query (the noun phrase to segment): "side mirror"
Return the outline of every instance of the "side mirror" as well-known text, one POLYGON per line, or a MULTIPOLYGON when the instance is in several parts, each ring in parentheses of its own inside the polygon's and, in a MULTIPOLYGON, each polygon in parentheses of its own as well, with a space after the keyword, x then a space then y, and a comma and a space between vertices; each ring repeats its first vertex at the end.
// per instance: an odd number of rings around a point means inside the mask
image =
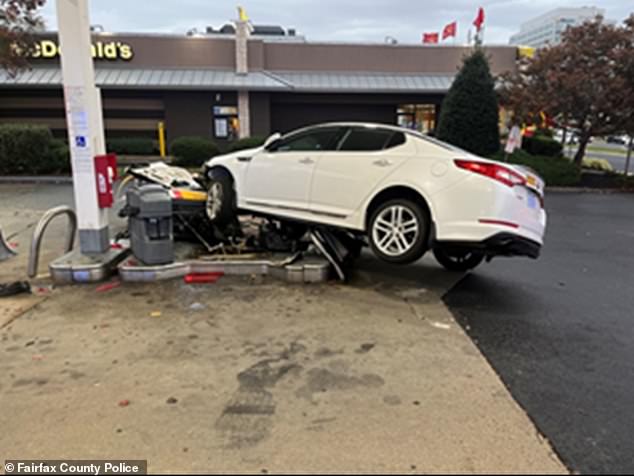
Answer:
POLYGON ((265 150, 269 149, 271 145, 275 144, 281 137, 281 135, 278 131, 267 138, 263 146, 265 150))

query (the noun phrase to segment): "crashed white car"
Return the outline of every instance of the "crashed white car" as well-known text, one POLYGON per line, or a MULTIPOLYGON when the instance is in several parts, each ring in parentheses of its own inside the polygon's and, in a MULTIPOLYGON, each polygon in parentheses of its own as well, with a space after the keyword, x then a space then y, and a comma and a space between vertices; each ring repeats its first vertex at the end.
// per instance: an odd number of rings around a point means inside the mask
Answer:
POLYGON ((414 131, 386 125, 363 123, 329 123, 304 128, 282 136, 274 134, 260 147, 215 157, 204 164, 203 173, 208 181, 207 213, 212 222, 219 223, 234 219, 238 212, 257 214, 305 224, 331 227, 366 236, 372 251, 382 260, 393 263, 411 263, 431 249, 440 263, 453 271, 475 268, 484 258, 501 255, 538 257, 543 241, 546 223, 543 180, 528 168, 504 164, 479 157, 414 131))

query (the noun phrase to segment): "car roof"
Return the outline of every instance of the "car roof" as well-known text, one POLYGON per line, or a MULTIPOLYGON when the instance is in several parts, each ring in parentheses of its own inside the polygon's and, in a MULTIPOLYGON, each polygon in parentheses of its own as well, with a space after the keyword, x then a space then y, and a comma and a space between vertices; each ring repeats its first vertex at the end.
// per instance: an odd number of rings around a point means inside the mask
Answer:
POLYGON ((391 130, 404 133, 415 133, 412 135, 416 135, 416 131, 393 125, 379 123, 361 122, 347 121, 345 122, 328 122, 309 125, 289 132, 284 135, 288 135, 306 131, 311 129, 331 127, 351 127, 374 128, 379 128, 391 130))

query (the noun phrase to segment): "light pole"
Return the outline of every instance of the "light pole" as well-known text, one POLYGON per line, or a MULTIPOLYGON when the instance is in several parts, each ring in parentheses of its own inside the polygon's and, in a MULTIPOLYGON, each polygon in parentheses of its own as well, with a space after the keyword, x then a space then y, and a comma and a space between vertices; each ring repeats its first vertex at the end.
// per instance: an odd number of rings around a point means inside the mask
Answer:
POLYGON ((100 91, 95 85, 88 8, 88 0, 56 0, 59 41, 62 53, 61 62, 69 144, 71 155, 75 205, 78 219, 80 250, 83 255, 93 255, 105 253, 109 248, 109 237, 107 209, 101 209, 98 204, 94 157, 105 153, 105 145, 100 91))
POLYGON ((626 161, 624 171, 625 176, 627 177, 629 173, 630 163, 633 147, 634 149, 634 132, 631 136, 630 134, 629 141, 627 146, 627 150, 626 161))

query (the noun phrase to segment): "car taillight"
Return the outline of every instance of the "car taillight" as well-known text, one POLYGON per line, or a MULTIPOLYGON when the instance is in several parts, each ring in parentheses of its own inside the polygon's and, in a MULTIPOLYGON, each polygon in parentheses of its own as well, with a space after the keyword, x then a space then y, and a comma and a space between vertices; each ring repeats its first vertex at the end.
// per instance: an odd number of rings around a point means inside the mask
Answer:
POLYGON ((456 159, 454 162, 457 167, 491 178, 504 184, 510 187, 518 185, 525 185, 526 181, 524 177, 516 172, 504 166, 495 163, 491 163, 468 160, 456 159))

